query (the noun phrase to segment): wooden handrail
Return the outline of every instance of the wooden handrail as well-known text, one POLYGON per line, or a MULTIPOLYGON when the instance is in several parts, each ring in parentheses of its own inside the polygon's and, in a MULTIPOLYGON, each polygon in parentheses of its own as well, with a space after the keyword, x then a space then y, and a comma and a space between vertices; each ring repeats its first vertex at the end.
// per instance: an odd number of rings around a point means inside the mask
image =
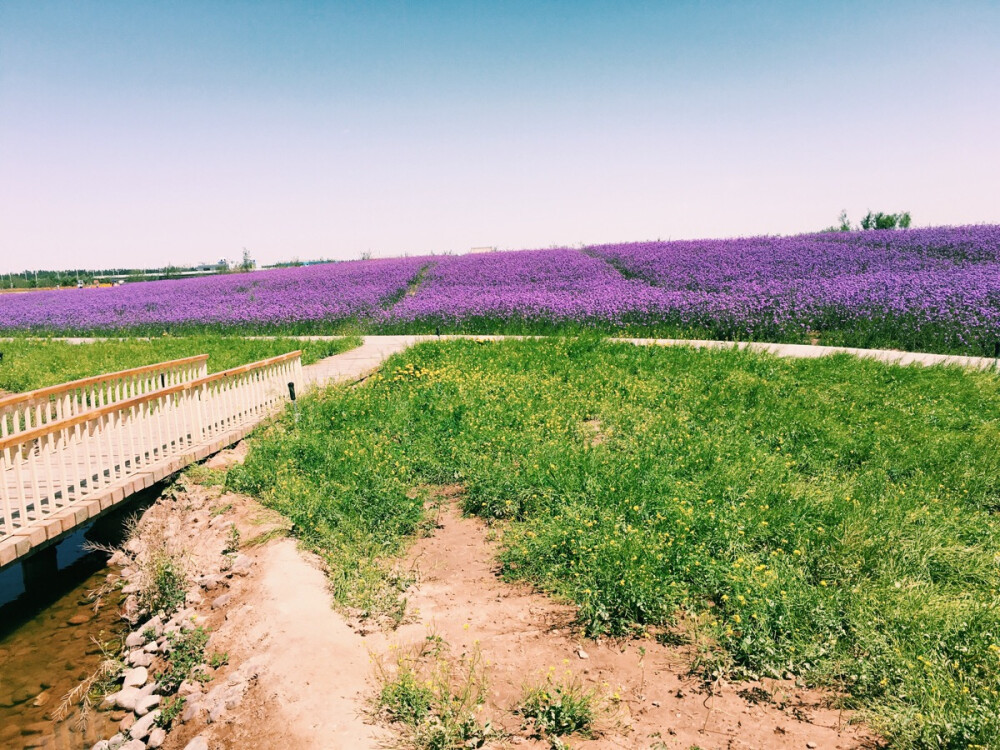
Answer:
POLYGON ((78 415, 49 423, 25 432, 15 434, 0 440, 0 451, 22 443, 28 442, 55 432, 93 421, 109 414, 117 412, 174 394, 194 389, 213 382, 237 375, 246 373, 300 357, 303 351, 296 351, 211 374, 198 379, 182 383, 101 407, 89 410, 78 415))
POLYGON ((143 374, 159 370, 165 370, 207 360, 210 355, 203 354, 185 358, 143 366, 117 372, 88 377, 60 384, 53 385, 22 393, 11 394, 0 398, 0 409, 29 401, 54 395, 104 382, 143 374))

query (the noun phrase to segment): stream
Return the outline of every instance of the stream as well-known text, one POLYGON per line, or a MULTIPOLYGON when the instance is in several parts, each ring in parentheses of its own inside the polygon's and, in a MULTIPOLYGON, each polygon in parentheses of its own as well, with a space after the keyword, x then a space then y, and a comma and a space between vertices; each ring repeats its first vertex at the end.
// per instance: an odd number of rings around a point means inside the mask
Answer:
POLYGON ((68 701, 63 700, 98 670, 103 660, 101 644, 110 644, 110 651, 116 654, 127 625, 119 616, 120 593, 116 589, 96 598, 95 593, 107 587, 107 578, 113 571, 107 565, 108 553, 87 548, 87 543, 115 546, 122 543, 128 517, 138 514, 154 500, 160 488, 151 488, 120 509, 76 531, 53 548, 37 553, 47 556, 51 572, 39 580, 29 580, 25 589, 25 574, 20 562, 0 572, 0 749, 54 748, 60 750, 88 750, 97 741, 115 734, 123 712, 82 710, 79 699, 68 701))

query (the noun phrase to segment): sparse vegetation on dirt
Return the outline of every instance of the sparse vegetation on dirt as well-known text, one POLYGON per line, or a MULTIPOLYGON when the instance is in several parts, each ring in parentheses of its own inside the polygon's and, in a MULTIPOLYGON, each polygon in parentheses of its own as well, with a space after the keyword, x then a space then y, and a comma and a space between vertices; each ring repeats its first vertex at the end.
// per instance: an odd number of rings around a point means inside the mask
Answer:
POLYGON ((488 722, 481 722, 478 715, 486 696, 486 669, 478 649, 468 654, 453 655, 447 642, 432 634, 414 651, 394 651, 395 659, 375 661, 378 688, 373 707, 375 714, 400 727, 407 747, 417 750, 445 750, 483 747, 489 739, 496 737, 497 733, 488 722))
POLYGON ((593 728, 598 710, 598 699, 594 691, 586 688, 578 679, 570 677, 563 680, 557 680, 550 674, 543 684, 526 687, 524 696, 517 711, 524 719, 528 728, 539 738, 558 738, 574 734, 586 738, 593 736, 593 728))
POLYGON ((501 524, 503 575, 529 581, 577 603, 580 623, 591 635, 624 635, 697 621, 716 646, 698 666, 706 675, 789 676, 833 690, 899 747, 993 747, 1000 732, 998 576, 1000 484, 1000 384, 995 375, 944 368, 900 368, 844 356, 792 361, 743 352, 642 348, 582 339, 494 344, 459 342, 423 345, 391 360, 366 387, 331 389, 301 402, 299 422, 289 417, 261 432, 245 465, 230 472, 230 485, 252 492, 293 520, 297 534, 325 556, 340 603, 367 606, 374 590, 385 596, 393 559, 420 528, 425 503, 413 487, 461 482, 466 510, 501 524))

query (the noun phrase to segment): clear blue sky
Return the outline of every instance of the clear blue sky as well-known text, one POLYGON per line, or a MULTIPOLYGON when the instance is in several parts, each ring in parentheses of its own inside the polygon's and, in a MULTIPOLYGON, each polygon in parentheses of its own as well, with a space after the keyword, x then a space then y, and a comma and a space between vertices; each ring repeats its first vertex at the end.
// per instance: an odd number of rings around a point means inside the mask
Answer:
POLYGON ((701 3, 499 2, 185 2, 0 0, 0 269, 158 265, 238 256, 246 246, 258 260, 419 253, 493 245, 510 248, 631 240, 796 232, 830 225, 843 207, 856 219, 867 209, 912 211, 916 224, 1000 222, 1000 2, 701 3))

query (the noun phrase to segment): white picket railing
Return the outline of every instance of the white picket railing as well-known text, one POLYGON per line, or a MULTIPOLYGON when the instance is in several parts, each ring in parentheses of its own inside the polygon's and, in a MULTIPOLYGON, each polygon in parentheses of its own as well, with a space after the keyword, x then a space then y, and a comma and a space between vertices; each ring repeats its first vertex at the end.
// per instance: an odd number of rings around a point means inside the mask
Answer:
POLYGON ((217 443, 223 437, 260 421, 289 399, 289 383, 300 389, 302 380, 301 353, 295 352, 183 382, 40 425, 0 440, 0 542, 10 535, 25 535, 33 525, 46 522, 55 512, 65 517, 63 510, 126 485, 134 475, 150 473, 166 464, 196 460, 197 449, 217 443))
POLYGON ((98 408, 207 375, 207 354, 76 380, 23 393, 6 395, 0 399, 0 438, 18 434, 98 408))

